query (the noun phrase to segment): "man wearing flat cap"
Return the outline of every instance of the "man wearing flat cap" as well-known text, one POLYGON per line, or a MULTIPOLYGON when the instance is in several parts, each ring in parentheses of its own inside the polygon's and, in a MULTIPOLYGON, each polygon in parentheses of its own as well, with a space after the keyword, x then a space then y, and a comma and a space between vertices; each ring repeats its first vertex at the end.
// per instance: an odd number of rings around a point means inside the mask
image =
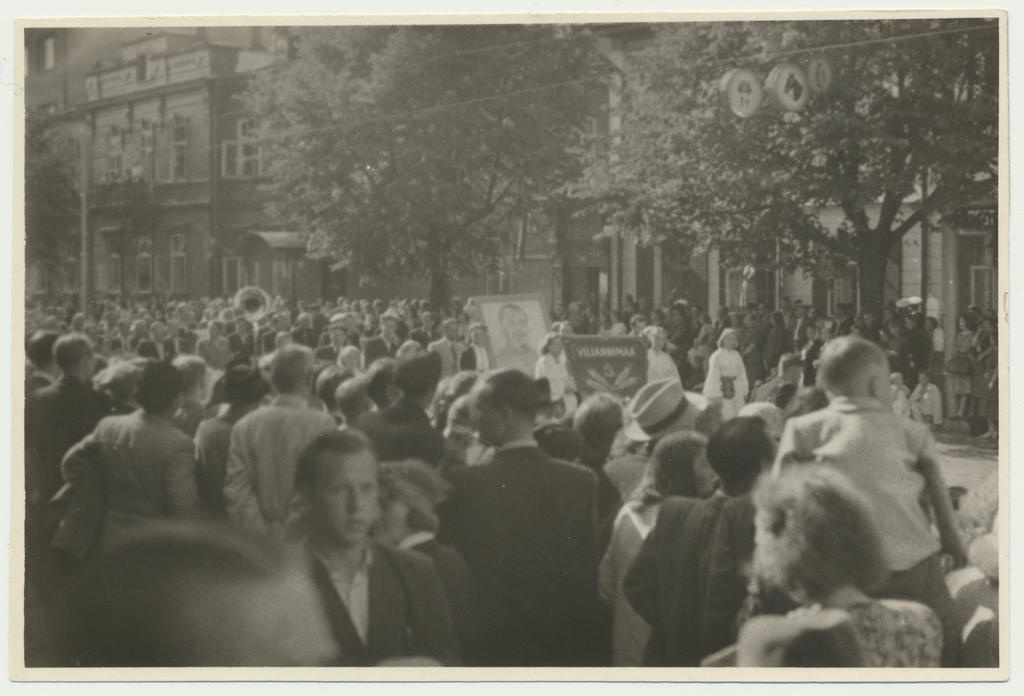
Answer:
POLYGON ((446 448, 444 437, 431 426, 427 412, 441 376, 441 358, 436 352, 427 351, 401 360, 395 365, 394 384, 402 395, 393 403, 382 410, 362 414, 355 427, 365 433, 372 441, 382 461, 416 458, 438 468, 443 464, 446 448))

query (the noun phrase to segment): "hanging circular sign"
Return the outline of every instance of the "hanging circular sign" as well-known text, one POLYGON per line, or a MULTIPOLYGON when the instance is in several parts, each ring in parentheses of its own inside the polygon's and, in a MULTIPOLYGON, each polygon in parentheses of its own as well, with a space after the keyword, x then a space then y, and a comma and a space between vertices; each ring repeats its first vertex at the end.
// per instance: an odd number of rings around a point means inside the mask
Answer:
POLYGON ((720 87, 725 103, 735 115, 744 118, 750 117, 758 112, 762 103, 764 94, 762 86, 754 73, 747 69, 732 69, 722 77, 720 87))
POLYGON ((824 93, 831 87, 834 75, 832 67, 828 61, 823 58, 815 58, 809 62, 807 68, 808 85, 815 93, 824 93))
POLYGON ((801 109, 807 104, 810 94, 806 73, 800 66, 793 64, 779 64, 769 74, 765 84, 765 88, 777 104, 783 109, 789 111, 797 111, 801 109))

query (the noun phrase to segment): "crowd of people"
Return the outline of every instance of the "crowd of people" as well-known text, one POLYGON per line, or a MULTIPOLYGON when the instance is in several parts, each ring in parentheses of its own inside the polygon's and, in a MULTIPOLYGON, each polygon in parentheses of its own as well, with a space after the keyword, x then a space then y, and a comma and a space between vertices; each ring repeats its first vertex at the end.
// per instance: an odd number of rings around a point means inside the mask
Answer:
POLYGON ((487 348, 486 328, 460 299, 443 308, 420 301, 339 300, 296 305, 268 298, 257 310, 223 297, 128 307, 109 301, 87 317, 72 307, 34 306, 26 311, 25 496, 25 641, 28 666, 340 665, 619 666, 986 666, 998 664, 997 564, 992 559, 996 496, 973 497, 969 515, 957 512, 942 477, 931 429, 943 424, 942 385, 951 379, 957 418, 982 418, 994 435, 998 408, 994 321, 974 307, 964 314, 953 360, 946 361, 941 326, 917 307, 892 307, 880 318, 844 309, 827 319, 798 302, 709 314, 681 300, 664 309, 628 299, 619 314, 578 301, 554 310, 531 372, 505 367, 487 348), (648 381, 628 400, 578 392, 565 363, 566 335, 640 336, 648 345, 648 381))

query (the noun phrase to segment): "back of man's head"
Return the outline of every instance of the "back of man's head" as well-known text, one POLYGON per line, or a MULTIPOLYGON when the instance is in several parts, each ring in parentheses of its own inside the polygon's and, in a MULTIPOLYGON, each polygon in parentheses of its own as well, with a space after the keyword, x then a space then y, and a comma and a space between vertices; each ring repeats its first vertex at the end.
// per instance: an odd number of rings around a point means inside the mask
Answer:
POLYGON ((54 362, 54 346, 60 336, 57 332, 46 330, 40 330, 33 333, 26 343, 26 356, 30 362, 36 369, 45 370, 49 368, 54 362))
POLYGON ((623 423, 622 407, 618 401, 609 394, 597 393, 586 398, 573 415, 573 428, 581 437, 586 448, 596 453, 604 452, 606 456, 615 438, 623 423))
POLYGON ((172 362, 173 366, 181 372, 184 382, 183 387, 183 391, 188 392, 195 390, 201 385, 206 375, 207 369, 206 363, 196 355, 182 355, 176 356, 172 362))
POLYGON ((354 424, 360 415, 370 410, 372 405, 367 389, 369 381, 365 375, 357 375, 343 381, 337 386, 333 398, 337 409, 344 417, 346 424, 354 424))
POLYGON ((136 400, 148 414, 165 414, 184 390, 184 378, 181 372, 170 363, 160 361, 150 360, 143 366, 137 387, 136 400))
POLYGON ((774 446, 767 432, 764 421, 757 417, 737 417, 725 422, 709 438, 706 453, 708 462, 723 484, 726 493, 733 496, 743 495, 749 491, 764 467, 772 461, 774 454, 774 446))
POLYGON ((868 382, 875 373, 889 374, 888 361, 884 352, 875 343, 857 336, 844 336, 831 340, 822 351, 820 364, 818 368, 818 381, 830 395, 838 395, 856 397, 871 396, 868 390, 868 382))
POLYGON ((367 393, 378 409, 383 409, 390 405, 395 369, 395 360, 390 358, 382 358, 373 362, 369 367, 367 374, 367 393))
POLYGON ((85 359, 92 357, 93 353, 93 347, 91 341, 86 335, 79 333, 73 333, 60 336, 53 345, 53 357, 57 365, 66 376, 75 372, 85 359))
POLYGON ((306 346, 295 344, 291 344, 280 348, 275 352, 271 362, 271 382, 278 393, 303 395, 308 391, 314 363, 312 350, 306 346))
POLYGON ((432 350, 400 360, 395 367, 394 380, 395 384, 407 398, 418 400, 432 397, 436 389, 441 376, 442 368, 440 355, 432 350))

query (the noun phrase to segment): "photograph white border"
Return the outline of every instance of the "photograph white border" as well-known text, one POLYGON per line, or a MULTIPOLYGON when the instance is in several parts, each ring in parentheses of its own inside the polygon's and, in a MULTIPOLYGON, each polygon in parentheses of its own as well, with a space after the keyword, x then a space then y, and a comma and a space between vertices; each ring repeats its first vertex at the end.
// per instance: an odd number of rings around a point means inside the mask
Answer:
MULTIPOLYGON (((1008 331, 1010 280, 1010 242, 1008 232, 1010 224, 1010 190, 1007 136, 1009 132, 1009 83, 1005 79, 1002 84, 1001 115, 1002 124, 999 211, 1000 229, 999 252, 999 273, 1003 310, 1000 315, 1000 377, 1001 391, 1001 423, 1010 423, 1009 400, 1012 387, 1008 367, 1009 345, 1020 348, 1020 338, 1008 331)), ((334 21, 340 19, 356 24, 378 23, 383 20, 390 23, 446 23, 456 20, 471 22, 488 21, 516 22, 529 21, 578 21, 585 17, 558 13, 540 14, 525 14, 520 10, 498 17, 480 14, 474 2, 469 14, 391 15, 393 3, 381 2, 366 10, 384 13, 376 16, 365 15, 333 16, 288 15, 298 24, 334 21)), ((566 678, 576 680, 582 677, 603 680, 614 680, 623 676, 612 673, 622 671, 610 669, 588 670, 586 675, 572 670, 512 670, 497 676, 493 670, 467 669, 446 669, 445 678, 490 680, 508 677, 559 681, 566 678)), ((229 670, 187 670, 174 670, 174 678, 184 680, 259 679, 310 680, 309 670, 229 670)), ((5 255, 3 269, 13 281, 13 296, 3 306, 12 308, 12 338, 23 336, 21 311, 24 287, 23 252, 17 232, 12 238, 14 250, 9 269, 5 255)), ((275 14, 271 16, 244 15, 211 17, 207 16, 177 16, 166 22, 168 26, 225 25, 267 25, 288 23, 285 15, 275 14)), ((665 21, 721 19, 778 19, 782 16, 797 18, 822 17, 809 10, 797 9, 802 3, 790 2, 789 6, 794 12, 763 12, 723 15, 719 12, 700 12, 696 14, 661 14, 657 18, 665 21)), ((956 670, 899 670, 897 674, 879 674, 885 681, 913 681, 937 678, 946 681, 972 681, 981 678, 992 678, 991 670, 956 670)), ((13 454, 19 455, 23 429, 20 398, 23 373, 21 363, 12 341, 12 379, 9 386, 14 397, 10 410, 13 454)), ((14 45, 13 61, 4 56, 0 85, 6 86, 0 108, 11 114, 10 103, 20 112, 22 100, 16 83, 4 82, 12 77, 9 68, 14 65, 14 75, 20 74, 22 50, 19 36, 14 45)), ((375 670, 361 675, 333 669, 316 676, 318 680, 334 681, 340 677, 347 681, 420 678, 406 670, 375 670)), ((1003 560, 1007 560, 1011 540, 1008 533, 1014 520, 1020 513, 1009 507, 1009 485, 1001 485, 1000 508, 1011 512, 1000 516, 1000 542, 1003 560)), ((863 681, 866 675, 864 670, 801 670, 800 681, 841 681, 846 680, 863 681)), ((232 7, 230 3, 222 2, 213 6, 209 3, 178 2, 174 8, 187 12, 192 5, 203 11, 248 12, 263 11, 268 4, 259 2, 245 3, 244 7, 232 7)), ((104 670, 102 679, 113 681, 146 681, 168 678, 163 670, 104 670)), ((793 681, 795 676, 789 671, 775 677, 772 672, 731 669, 721 677, 725 682, 746 679, 793 681)), ((22 143, 22 124, 15 118, 14 125, 15 156, 11 179, 15 181, 13 200, 20 200, 23 189, 14 172, 21 171, 22 143)), ((63 26, 149 25, 154 23, 154 18, 118 18, 114 21, 102 18, 79 20, 63 26)), ((692 678, 688 670, 643 669, 643 681, 686 681, 692 678)), ((9 623, 13 635, 21 607, 21 593, 14 580, 19 573, 8 573, 12 581, 9 623)), ((1008 458, 1011 427, 1003 428, 999 444, 1001 481, 1008 482, 1008 458)), ((628 12, 584 16, 594 21, 653 21, 655 17, 628 12)), ((999 675, 1009 672, 1009 634, 1011 621, 1004 621, 1001 627, 1002 633, 1001 650, 1003 657, 999 675)), ((102 3, 90 3, 87 10, 105 12, 110 16, 146 9, 115 2, 115 9, 100 9, 109 6, 102 3)), ((96 678, 95 670, 59 670, 53 676, 59 679, 96 678)), ((23 511, 23 502, 16 499, 11 511, 9 533, 20 533, 20 516, 23 511)), ((829 10, 827 14, 849 19, 881 14, 875 10, 844 12, 829 10)), ((936 11, 897 12, 903 18, 947 15, 951 10, 936 11)), ((8 9, 26 15, 40 15, 40 3, 23 8, 13 3, 8 9)), ((950 8, 969 10, 975 16, 979 16, 983 9, 962 2, 949 4, 950 8)), ((1009 582, 1002 582, 1001 587, 1000 606, 1009 609, 1009 582)), ((13 490, 20 490, 22 474, 18 466, 11 466, 13 490)), ((304 4, 296 2, 283 7, 279 3, 276 11, 300 12, 305 9, 304 4)), ((72 15, 83 10, 82 6, 61 3, 63 12, 72 15)), ((40 678, 41 674, 30 675, 15 671, 15 663, 12 658, 10 674, 14 677, 40 678)), ((1009 28, 1005 22, 1000 35, 1005 57, 1009 28)), ((553 9, 555 3, 534 3, 526 10, 553 9)), ((405 2, 405 11, 421 12, 431 8, 425 4, 411 7, 405 2)), ((25 22, 22 26, 53 25, 53 20, 25 22)), ((502 11, 501 3, 485 3, 489 11, 502 11)), ((20 203, 13 207, 17 220, 21 220, 22 208, 20 203)), ((1019 292, 1021 280, 1013 283, 1013 292, 1019 292)), ((713 678, 705 671, 699 675, 701 680, 713 678)), ((421 676, 436 680, 436 671, 421 676)), ((727 3, 719 2, 710 4, 724 9, 727 3)), ((8 656, 13 658, 15 646, 12 642, 8 656)), ((8 196, 13 187, 5 186, 4 196, 8 196)), ((612 3, 627 10, 628 3, 612 3)), ((17 456, 11 458, 11 464, 18 464, 17 456)), ((1019 191, 1019 176, 1013 190, 1019 191)), ((12 558, 18 549, 11 545, 12 558)), ((929 3, 933 8, 946 3, 929 3)), ((626 679, 636 679, 637 675, 629 674, 626 679)), ((601 3, 588 3, 593 8, 601 3)), ((322 13, 330 8, 314 10, 322 13)), ((867 7, 873 3, 858 3, 867 7)), ((23 228, 15 223, 15 230, 23 228)), ((1014 227, 1020 227, 1014 219, 1014 227)), ((1022 74, 1011 70, 1011 74, 1022 74)))

